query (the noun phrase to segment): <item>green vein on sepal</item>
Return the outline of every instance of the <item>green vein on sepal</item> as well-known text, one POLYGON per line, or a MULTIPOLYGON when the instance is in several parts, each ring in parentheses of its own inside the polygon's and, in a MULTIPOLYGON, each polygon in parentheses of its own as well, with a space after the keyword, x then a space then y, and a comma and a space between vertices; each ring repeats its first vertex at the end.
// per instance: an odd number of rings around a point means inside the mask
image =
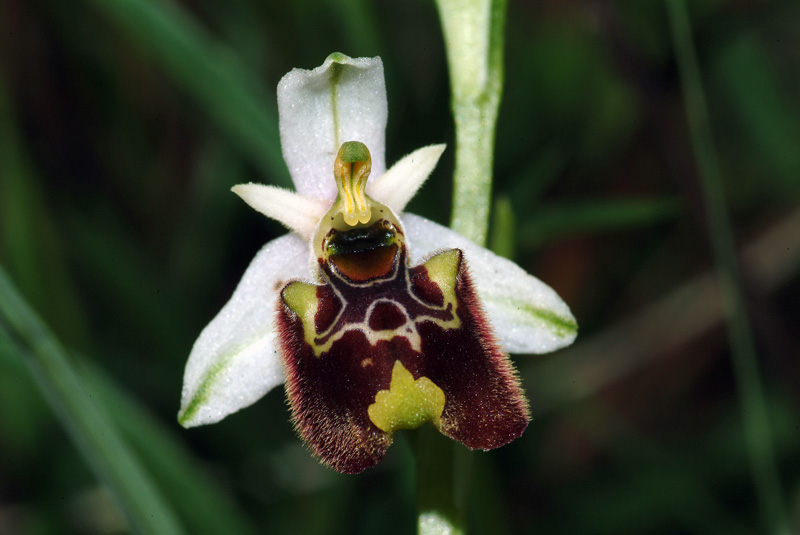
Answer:
POLYGON ((204 377, 191 400, 184 410, 179 413, 178 420, 181 425, 186 426, 194 417, 202 405, 207 402, 211 394, 213 383, 215 383, 223 369, 228 365, 230 361, 237 352, 232 352, 223 358, 207 371, 204 377))
POLYGON ((208 401, 213 383, 217 380, 220 373, 228 364, 235 353, 231 353, 215 364, 212 368, 208 370, 188 405, 178 414, 178 421, 182 426, 186 426, 194 417, 201 406, 208 401))
POLYGON ((563 317, 551 311, 534 307, 523 302, 513 301, 508 302, 510 306, 522 311, 536 318, 547 325, 547 328, 552 331, 557 335, 561 337, 568 337, 576 334, 578 330, 577 322, 573 319, 563 317))
MULTIPOLYGON (((252 341, 239 345, 236 349, 223 354, 218 360, 214 366, 207 370, 193 396, 191 400, 183 410, 181 410, 178 416, 178 422, 184 427, 189 424, 203 404, 207 402, 213 391, 213 385, 219 378, 224 369, 229 365, 231 360, 237 355, 254 343, 252 341)), ((260 339, 264 337, 257 337, 252 340, 260 339)))
POLYGON ((330 70, 330 84, 331 100, 333 123, 335 139, 335 146, 339 147, 343 141, 339 139, 339 127, 338 104, 338 99, 337 90, 344 65, 341 63, 346 60, 347 56, 337 52, 335 52, 329 55, 329 59, 333 60, 330 70))

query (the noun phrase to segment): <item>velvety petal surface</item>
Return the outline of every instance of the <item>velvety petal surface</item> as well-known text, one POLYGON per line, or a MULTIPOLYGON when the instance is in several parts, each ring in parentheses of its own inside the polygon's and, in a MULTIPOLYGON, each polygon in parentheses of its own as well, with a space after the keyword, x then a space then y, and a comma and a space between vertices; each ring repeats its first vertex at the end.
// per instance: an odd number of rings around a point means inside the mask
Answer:
POLYGON ((329 56, 321 66, 312 70, 294 69, 280 80, 277 91, 282 152, 297 190, 301 195, 332 201, 336 196, 336 186, 332 177, 333 163, 340 146, 347 141, 361 141, 371 151, 373 176, 381 176, 385 171, 385 133, 388 111, 382 61, 378 58, 350 58, 342 54, 336 53, 329 56))
POLYGON ((527 404, 508 356, 500 347, 478 302, 461 250, 447 250, 421 265, 408 269, 403 247, 391 246, 396 253, 391 273, 366 285, 353 285, 326 268, 326 284, 290 283, 283 292, 278 319, 287 377, 287 394, 297 431, 320 460, 341 472, 358 473, 382 460, 398 429, 415 429, 429 420, 444 434, 474 449, 493 450, 520 436, 529 422, 527 404))
POLYGON ((214 423, 234 412, 255 402, 270 390, 285 380, 276 340, 275 317, 279 291, 289 279, 309 279, 308 245, 301 237, 293 233, 267 243, 259 252, 249 266, 230 300, 219 313, 205 328, 194 345, 185 369, 179 421, 185 427, 214 423))
POLYGON ((431 174, 446 147, 445 143, 421 148, 406 156, 397 162, 384 174, 368 181, 366 192, 375 199, 387 205, 397 214, 401 213, 406 205, 431 174))
POLYGON ((462 249, 478 294, 497 336, 505 351, 512 353, 546 353, 571 344, 577 335, 577 323, 567 305, 554 290, 538 279, 530 275, 516 264, 489 251, 448 228, 413 214, 403 214, 403 222, 409 244, 412 265, 419 264, 433 252, 451 248, 462 249))

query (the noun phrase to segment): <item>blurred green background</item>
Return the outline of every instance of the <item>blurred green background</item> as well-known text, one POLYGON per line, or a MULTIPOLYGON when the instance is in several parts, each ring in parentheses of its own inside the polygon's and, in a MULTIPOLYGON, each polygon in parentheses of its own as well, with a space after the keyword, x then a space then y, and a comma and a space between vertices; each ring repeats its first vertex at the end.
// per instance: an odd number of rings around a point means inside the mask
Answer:
MULTIPOLYGON (((186 533, 410 533, 416 527, 413 456, 406 433, 400 433, 385 462, 360 476, 338 475, 312 460, 292 431, 282 391, 216 425, 187 431, 176 424, 183 368, 193 341, 229 296, 259 246, 285 230, 253 211, 228 190, 237 183, 254 181, 291 186, 279 146, 275 92, 278 79, 293 67, 314 68, 333 50, 353 56, 383 56, 389 100, 387 162, 429 143, 451 144, 438 168, 408 209, 445 224, 449 218, 453 130, 443 41, 435 6, 431 1, 295 0, 289 2, 186 0, 3 0, 0 4, 0 263, 20 292, 67 349, 84 393, 114 426, 186 533)), ((511 1, 508 7, 505 90, 499 118, 491 246, 553 286, 571 307, 582 329, 575 346, 549 356, 515 356, 535 417, 524 436, 504 449, 472 455, 467 514, 471 533, 764 534, 742 428, 742 414, 751 408, 739 401, 714 275, 710 240, 664 2, 583 0, 511 1)), ((795 0, 691 0, 689 9, 756 342, 784 503, 794 530, 800 530, 800 201, 800 4, 795 0)), ((38 387, 31 353, 0 325, 0 534, 127 534, 125 520, 93 470, 102 470, 61 408, 38 387)))

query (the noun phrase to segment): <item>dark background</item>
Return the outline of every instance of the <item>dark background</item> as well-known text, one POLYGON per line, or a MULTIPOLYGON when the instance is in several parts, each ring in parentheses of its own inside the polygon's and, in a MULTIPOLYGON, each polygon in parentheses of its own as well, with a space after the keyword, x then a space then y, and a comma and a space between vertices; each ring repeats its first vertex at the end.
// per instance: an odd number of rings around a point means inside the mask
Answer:
MULTIPOLYGON (((274 87, 291 67, 316 68, 333 51, 384 58, 389 100, 387 164, 423 145, 447 141, 449 150, 409 210, 446 224, 449 218, 453 133, 443 41, 434 2, 309 1, 3 0, 0 4, 0 264, 70 352, 74 363, 103 396, 97 397, 191 533, 244 533, 410 533, 415 527, 414 465, 406 434, 401 432, 386 461, 361 476, 341 476, 315 463, 294 435, 280 390, 216 425, 187 431, 176 424, 183 369, 194 338, 227 300, 255 251, 285 230, 244 205, 229 189, 240 182, 290 183, 279 153, 274 87), (201 494, 220 509, 204 507, 201 494)), ((742 428, 742 412, 755 409, 740 402, 723 321, 697 166, 693 155, 667 13, 662 1, 511 1, 508 9, 505 89, 498 123, 493 229, 513 228, 493 235, 490 245, 554 287, 577 316, 581 331, 574 347, 548 356, 514 356, 536 417, 522 438, 496 452, 472 454, 469 523, 472 533, 764 534, 742 428)), ((783 496, 795 529, 800 529, 800 339, 797 334, 800 291, 800 5, 797 1, 691 0, 689 8, 732 225, 742 261, 744 290, 754 331, 783 496)), ((128 530, 17 354, 0 350, 0 534, 124 533, 128 530)))

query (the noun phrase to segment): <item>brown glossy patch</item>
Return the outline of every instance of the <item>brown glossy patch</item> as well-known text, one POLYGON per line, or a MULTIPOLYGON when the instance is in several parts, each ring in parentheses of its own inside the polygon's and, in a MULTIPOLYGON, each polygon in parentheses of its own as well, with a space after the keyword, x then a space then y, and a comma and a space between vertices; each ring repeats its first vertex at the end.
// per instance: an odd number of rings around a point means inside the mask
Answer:
POLYGON ((331 256, 330 261, 342 275, 355 282, 365 282, 373 279, 384 278, 390 274, 394 266, 398 250, 397 244, 386 247, 377 247, 373 249, 351 253, 345 253, 331 256))
POLYGON ((393 303, 389 302, 379 302, 373 309, 369 318, 369 327, 376 331, 397 329, 406 323, 406 318, 401 309, 393 303))
POLYGON ((324 332, 330 327, 341 309, 341 303, 331 287, 327 285, 322 285, 316 287, 316 296, 318 305, 314 320, 315 320, 315 327, 317 334, 324 332))
POLYGON ((442 292, 438 286, 429 278, 427 268, 423 265, 412 268, 410 271, 410 277, 412 286, 412 290, 415 295, 424 301, 435 306, 442 306, 444 302, 444 297, 442 292))

